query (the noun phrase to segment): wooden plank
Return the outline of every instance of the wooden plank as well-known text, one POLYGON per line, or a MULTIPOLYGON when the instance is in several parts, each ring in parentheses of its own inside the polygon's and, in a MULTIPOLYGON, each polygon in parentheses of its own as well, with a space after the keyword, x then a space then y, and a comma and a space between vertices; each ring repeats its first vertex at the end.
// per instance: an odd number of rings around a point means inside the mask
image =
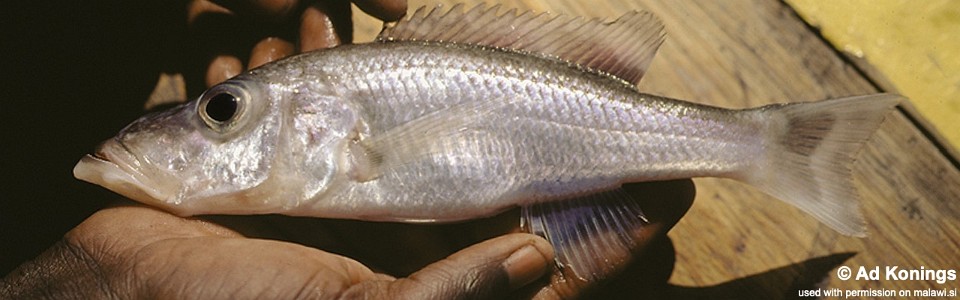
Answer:
POLYGON ((817 26, 824 37, 847 55, 861 57, 883 73, 905 95, 911 98, 916 118, 920 119, 920 112, 928 129, 946 149, 954 149, 960 145, 960 123, 955 122, 960 113, 960 51, 960 38, 960 13, 960 1, 932 1, 914 2, 892 1, 830 1, 786 0, 807 22, 817 26), (857 11, 856 17, 849 17, 849 11, 857 11))
MULTIPOLYGON (((853 252, 859 253, 844 264, 851 266, 901 266, 905 268, 960 268, 957 225, 958 207, 949 201, 960 198, 956 188, 960 182, 960 174, 900 112, 890 117, 860 156, 855 171, 871 236, 865 240, 840 236, 794 209, 778 203, 749 187, 723 180, 698 180, 698 203, 672 234, 678 250, 678 265, 673 277, 674 283, 699 286, 715 284, 832 253, 853 252), (698 237, 705 233, 711 237, 707 241, 698 237), (697 251, 683 251, 687 247, 697 251)), ((690 6, 677 2, 661 3, 651 1, 647 6, 663 18, 672 35, 661 56, 670 73, 687 74, 718 67, 723 70, 701 72, 693 82, 682 83, 679 78, 654 77, 660 69, 655 65, 645 88, 689 99, 702 99, 710 103, 738 107, 785 101, 813 100, 877 92, 873 86, 809 30, 787 7, 776 1, 700 2, 690 6), (717 90, 697 89, 705 84, 717 90)), ((891 289, 942 287, 934 282, 893 282, 839 281, 831 272, 829 286, 849 289, 873 286, 891 289)))
MULTIPOLYGON (((796 295, 796 282, 802 278, 824 279, 824 287, 848 289, 879 288, 890 289, 957 288, 957 281, 941 285, 931 280, 895 281, 839 280, 832 269, 841 265, 853 268, 897 266, 902 269, 960 269, 960 203, 960 172, 904 115, 901 110, 891 114, 861 153, 854 167, 855 179, 863 199, 863 211, 869 223, 870 236, 862 239, 841 236, 803 213, 744 184, 722 179, 696 179, 698 196, 692 209, 670 234, 676 249, 676 266, 670 282, 680 286, 703 287, 724 287, 723 291, 743 291, 768 297, 796 295)), ((641 86, 644 91, 682 99, 729 107, 749 107, 779 102, 808 101, 880 92, 865 76, 813 32, 782 2, 771 0, 702 1, 609 0, 598 1, 531 1, 504 2, 505 6, 586 16, 605 16, 612 19, 629 10, 643 9, 652 11, 662 19, 668 32, 667 40, 641 86)), ((358 17, 357 41, 369 40, 380 28, 380 24, 358 17)), ((428 1, 410 1, 411 8, 423 5, 428 1)), ((475 1, 440 1, 450 6, 454 2, 475 3, 475 1)))

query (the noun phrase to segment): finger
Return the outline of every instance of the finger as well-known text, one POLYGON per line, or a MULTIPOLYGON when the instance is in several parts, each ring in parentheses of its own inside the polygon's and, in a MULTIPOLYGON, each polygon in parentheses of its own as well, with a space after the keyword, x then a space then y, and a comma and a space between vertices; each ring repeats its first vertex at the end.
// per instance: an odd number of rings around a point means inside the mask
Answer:
POLYGON ((634 183, 623 185, 624 189, 634 197, 639 203, 652 225, 659 226, 659 232, 650 232, 653 233, 664 233, 673 227, 692 205, 696 194, 695 185, 691 179, 665 181, 634 183))
POLYGON ((203 83, 208 87, 212 86, 236 75, 243 71, 243 64, 240 58, 249 47, 243 35, 246 31, 237 29, 242 23, 238 21, 233 13, 220 6, 205 0, 193 0, 188 7, 188 20, 191 37, 198 46, 193 49, 195 57, 199 58, 200 65, 206 63, 206 68, 195 73, 197 79, 203 76, 203 83))
POLYGON ((138 256, 144 258, 136 263, 138 268, 155 271, 159 278, 148 278, 144 288, 148 295, 164 295, 159 298, 188 299, 239 298, 253 297, 271 299, 312 298, 339 293, 343 288, 355 282, 385 280, 357 262, 341 256, 300 245, 276 241, 241 238, 195 238, 191 239, 171 239, 156 243, 139 251, 138 256), (217 276, 208 277, 196 275, 215 271, 217 276), (206 253, 197 253, 201 249, 206 253))
POLYGON ((454 253, 458 248, 454 248, 446 242, 439 227, 419 224, 364 222, 351 220, 331 220, 327 222, 336 233, 341 242, 342 249, 329 249, 341 251, 371 267, 395 276, 407 276, 423 268, 431 263, 438 261, 454 253))
POLYGON ((243 71, 242 61, 238 57, 230 55, 218 55, 211 60, 206 73, 205 82, 207 87, 211 87, 237 75, 243 71))
POLYGON ((604 288, 587 291, 581 298, 588 299, 657 299, 672 298, 669 293, 668 282, 676 261, 676 253, 671 240, 669 236, 662 236, 649 244, 635 259, 634 263, 629 264, 623 272, 612 280, 604 284, 604 288))
POLYGON ((524 286, 536 280, 546 273, 552 265, 553 257, 553 250, 543 238, 527 234, 511 234, 485 241, 455 253, 446 259, 430 265, 407 278, 394 284, 400 285, 401 293, 408 293, 415 298, 476 298, 480 299, 500 298, 508 292, 524 286))
POLYGON ((357 262, 341 256, 296 244, 270 240, 245 238, 231 229, 202 219, 182 218, 139 204, 129 204, 99 211, 67 234, 65 240, 93 260, 89 262, 109 293, 125 298, 207 299, 214 298, 265 298, 269 299, 312 298, 337 294, 347 287, 358 282, 374 280, 389 281, 393 278, 376 274, 357 262))
POLYGON ((394 21, 398 20, 406 13, 407 7, 407 0, 355 0, 353 1, 359 9, 374 17, 384 21, 394 21))
POLYGON ((297 10, 300 1, 296 0, 211 0, 214 2, 234 12, 243 17, 253 19, 274 22, 278 22, 286 19, 292 16, 297 10))
POLYGON ((188 5, 187 14, 188 20, 188 24, 194 24, 195 20, 200 16, 206 14, 223 14, 225 15, 233 13, 231 11, 224 7, 209 1, 205 0, 192 0, 188 5))
POLYGON ((553 250, 543 238, 528 234, 517 233, 499 237, 471 246, 452 255, 445 259, 432 264, 406 278, 402 278, 395 281, 372 281, 352 287, 348 291, 345 298, 369 296, 372 290, 378 296, 389 298, 418 299, 499 299, 543 276, 552 266, 553 250))
POLYGON ((305 9, 301 16, 300 33, 300 51, 303 52, 332 47, 340 44, 352 42, 352 26, 350 4, 345 1, 322 1, 313 4, 305 9))
POLYGON ((461 249, 495 237, 511 233, 522 232, 520 226, 520 208, 515 208, 494 216, 485 218, 444 225, 440 226, 434 225, 442 235, 445 243, 450 245, 454 249, 461 249))
POLYGON ((269 37, 262 40, 255 45, 251 53, 248 68, 252 69, 262 65, 290 55, 294 53, 294 45, 291 43, 280 38, 273 37, 269 37))

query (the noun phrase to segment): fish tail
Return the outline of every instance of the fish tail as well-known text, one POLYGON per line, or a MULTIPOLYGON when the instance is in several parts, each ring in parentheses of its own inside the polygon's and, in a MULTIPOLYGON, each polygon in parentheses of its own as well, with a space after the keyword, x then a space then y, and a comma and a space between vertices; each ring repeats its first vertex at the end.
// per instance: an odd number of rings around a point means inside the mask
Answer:
POLYGON ((866 236, 865 222, 859 210, 859 196, 854 186, 850 166, 864 143, 878 127, 888 113, 903 97, 891 94, 878 94, 807 103, 782 104, 767 106, 754 110, 767 124, 767 138, 763 158, 757 160, 755 166, 743 179, 765 192, 797 207, 842 234, 861 237, 866 236))

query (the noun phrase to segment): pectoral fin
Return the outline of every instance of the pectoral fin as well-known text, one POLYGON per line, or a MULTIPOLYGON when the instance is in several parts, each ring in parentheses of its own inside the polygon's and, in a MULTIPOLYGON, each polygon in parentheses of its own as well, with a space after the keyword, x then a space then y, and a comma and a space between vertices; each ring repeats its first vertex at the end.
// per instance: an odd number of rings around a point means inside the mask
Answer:
POLYGON ((597 281, 625 262, 631 256, 631 250, 636 244, 634 237, 648 222, 638 204, 621 187, 613 190, 572 199, 541 203, 522 207, 521 226, 524 231, 542 236, 548 240, 555 248, 557 265, 561 268, 570 268, 579 279, 590 282, 597 281))
POLYGON ((432 112, 371 137, 353 142, 348 149, 352 165, 350 175, 356 181, 366 181, 375 179, 388 171, 444 151, 449 151, 465 138, 476 137, 485 120, 490 120, 495 111, 507 104, 501 99, 489 99, 482 101, 471 101, 458 104, 432 112))

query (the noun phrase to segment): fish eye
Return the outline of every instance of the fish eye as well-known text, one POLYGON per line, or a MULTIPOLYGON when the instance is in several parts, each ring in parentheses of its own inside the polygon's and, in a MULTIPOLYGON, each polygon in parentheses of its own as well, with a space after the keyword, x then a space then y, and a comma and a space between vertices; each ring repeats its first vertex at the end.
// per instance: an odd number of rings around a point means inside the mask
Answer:
POLYGON ((246 91, 239 86, 227 83, 225 83, 214 87, 207 91, 201 96, 197 109, 201 118, 208 127, 218 132, 224 132, 234 126, 238 118, 243 114, 244 102, 248 97, 246 91))
POLYGON ((205 106, 204 111, 212 120, 219 122, 225 122, 231 119, 237 111, 239 101, 236 96, 228 93, 220 93, 210 98, 205 106))

